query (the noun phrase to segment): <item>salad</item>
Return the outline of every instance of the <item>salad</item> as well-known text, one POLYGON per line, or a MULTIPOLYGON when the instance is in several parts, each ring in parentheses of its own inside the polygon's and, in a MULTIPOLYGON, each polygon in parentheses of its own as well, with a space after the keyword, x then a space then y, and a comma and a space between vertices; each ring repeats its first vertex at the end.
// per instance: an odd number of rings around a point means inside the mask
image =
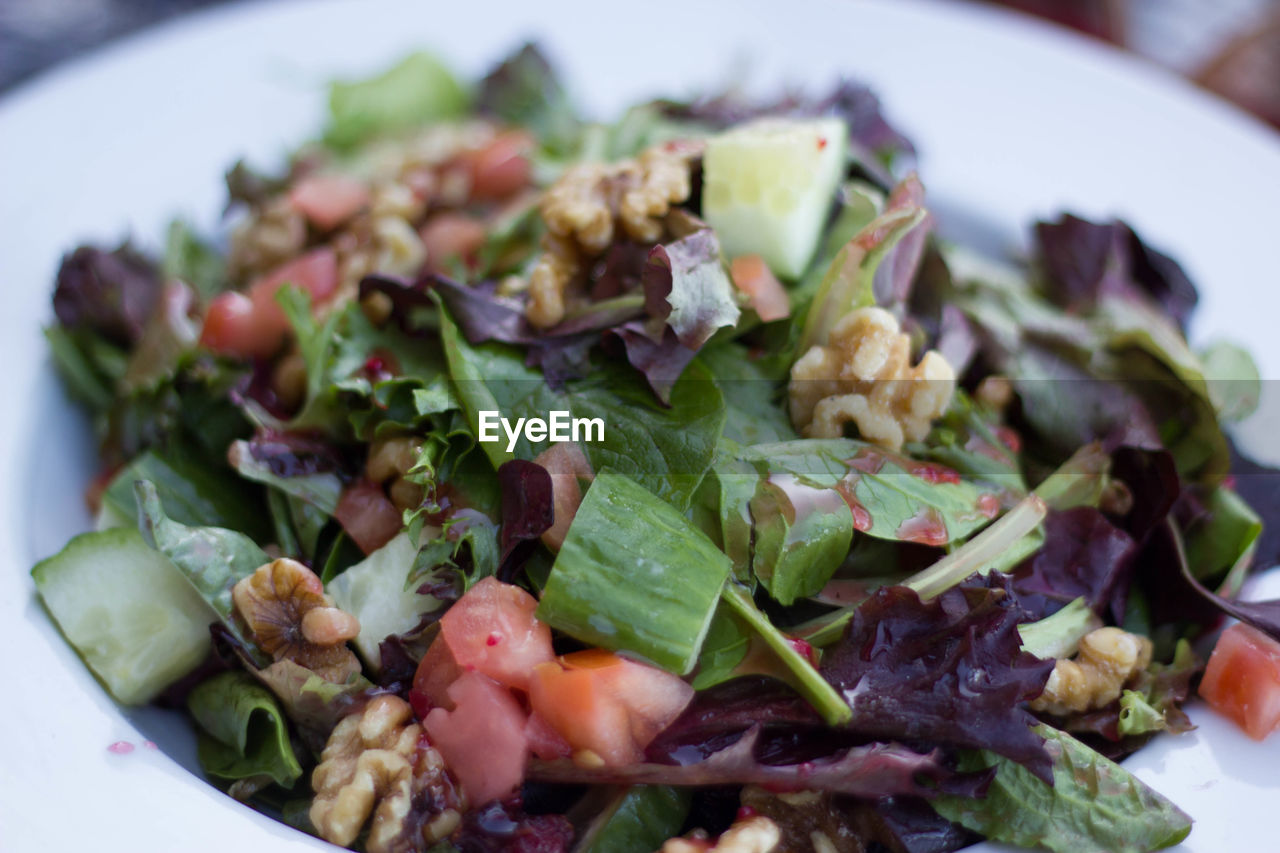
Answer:
POLYGON ((1115 763, 1153 739, 1192 728, 1182 707, 1194 690, 1258 739, 1280 726, 1280 606, 1235 600, 1251 568, 1280 558, 1265 469, 1237 454, 1222 428, 1253 411, 1260 385, 1248 353, 1228 343, 1193 350, 1184 333, 1198 294, 1177 263, 1123 222, 1062 217, 1035 225, 1028 258, 986 258, 938 236, 911 146, 866 87, 844 80, 829 93, 755 101, 739 93, 638 104, 609 125, 584 121, 538 47, 528 44, 472 84, 421 52, 372 79, 331 84, 327 129, 271 174, 238 162, 227 174, 227 232, 209 239, 176 221, 161 252, 81 245, 62 259, 46 338, 66 386, 95 419, 102 467, 86 491, 98 525, 31 570, 39 596, 66 638, 119 703, 168 706, 188 715, 205 775, 234 798, 338 845, 370 851, 651 853, 881 850, 942 853, 985 839, 1052 851, 1149 851, 1179 843, 1193 818, 1115 763), (1238 620, 1203 658, 1224 615, 1238 620))

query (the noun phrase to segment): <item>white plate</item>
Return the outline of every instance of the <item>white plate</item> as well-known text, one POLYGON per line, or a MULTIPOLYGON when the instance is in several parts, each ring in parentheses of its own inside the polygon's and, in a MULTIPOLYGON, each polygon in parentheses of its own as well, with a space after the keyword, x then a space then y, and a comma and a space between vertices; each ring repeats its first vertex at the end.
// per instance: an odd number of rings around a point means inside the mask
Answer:
MULTIPOLYGON (((193 766, 189 733, 153 712, 120 712, 65 645, 36 601, 26 571, 87 523, 79 491, 93 464, 88 430, 55 385, 40 334, 60 253, 84 239, 109 243, 128 234, 154 246, 168 217, 182 213, 211 228, 222 201, 221 172, 237 155, 268 164, 320 125, 323 81, 332 74, 375 71, 411 48, 431 45, 473 75, 531 33, 543 37, 583 105, 606 117, 642 95, 690 93, 718 85, 744 67, 755 84, 789 80, 821 89, 842 72, 866 79, 881 93, 891 117, 919 144, 923 177, 945 229, 999 246, 1017 245, 1030 218, 1068 207, 1088 216, 1122 215, 1181 260, 1204 294, 1196 336, 1233 335, 1253 347, 1268 377, 1280 376, 1275 250, 1280 213, 1280 143, 1261 125, 1161 72, 1096 44, 979 7, 912 2, 745 2, 710 4, 653 0, 613 17, 602 4, 510 3, 333 2, 230 6, 154 30, 48 74, 0 103, 0 261, 6 305, 0 315, 1 389, 10 412, 0 420, 0 630, 5 700, 0 705, 0 846, 7 850, 132 849, 211 851, 318 848, 318 843, 233 803, 183 768, 193 766), (139 746, 127 755, 107 751, 118 740, 139 746), (149 736, 165 751, 141 746, 149 736)), ((1129 765, 1198 820, 1186 850, 1272 849, 1280 736, 1258 746, 1202 708, 1195 708, 1197 733, 1161 740, 1129 765)))

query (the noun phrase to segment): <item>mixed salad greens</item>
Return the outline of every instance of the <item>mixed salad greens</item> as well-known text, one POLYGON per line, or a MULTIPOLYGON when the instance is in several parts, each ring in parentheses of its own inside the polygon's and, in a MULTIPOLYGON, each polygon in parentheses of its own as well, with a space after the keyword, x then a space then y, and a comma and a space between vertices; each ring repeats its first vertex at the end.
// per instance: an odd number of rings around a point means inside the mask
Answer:
POLYGON ((1036 224, 1029 261, 984 259, 937 236, 909 141, 888 124, 869 90, 845 81, 826 97, 754 102, 740 95, 638 104, 611 125, 585 122, 537 48, 527 45, 472 86, 423 53, 370 80, 332 85, 328 128, 275 175, 237 164, 227 175, 231 236, 212 243, 175 222, 162 255, 81 246, 62 260, 47 338, 67 387, 94 415, 103 468, 88 491, 99 525, 33 569, 37 590, 66 637, 118 701, 185 708, 206 774, 233 796, 333 842, 371 851, 949 851, 983 838, 1058 851, 1161 849, 1187 836, 1192 818, 1114 763, 1157 734, 1191 727, 1181 708, 1203 666, 1189 643, 1213 630, 1225 611, 1280 639, 1276 610, 1231 602, 1251 567, 1280 557, 1256 490, 1270 485, 1233 452, 1222 425, 1252 411, 1259 385, 1249 356, 1231 344, 1195 351, 1183 336, 1197 293, 1179 266, 1123 223, 1064 217, 1036 224), (557 442, 531 424, 556 412, 601 422, 603 434, 557 442), (529 427, 480 442, 483 412, 529 427))

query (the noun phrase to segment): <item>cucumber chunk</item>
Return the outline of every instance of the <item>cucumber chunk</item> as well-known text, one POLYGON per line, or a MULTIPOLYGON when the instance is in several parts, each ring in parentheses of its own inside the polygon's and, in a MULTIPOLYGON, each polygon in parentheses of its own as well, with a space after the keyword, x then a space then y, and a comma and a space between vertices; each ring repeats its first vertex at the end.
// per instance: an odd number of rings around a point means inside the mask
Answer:
POLYGON ((814 254, 845 169, 848 130, 840 119, 828 118, 807 120, 763 119, 739 126, 709 140, 704 155, 702 210, 705 219, 715 230, 727 257, 758 253, 778 276, 794 280, 800 277, 814 254))
POLYGON ((353 643, 369 668, 376 672, 381 664, 380 645, 388 636, 408 632, 420 622, 423 614, 440 606, 439 599, 418 594, 413 587, 406 589, 405 585, 418 551, 407 533, 402 533, 330 581, 326 590, 339 608, 358 618, 361 631, 353 643))
POLYGON ((205 659, 210 645, 209 625, 217 619, 217 615, 163 555, 148 546, 137 529, 120 527, 76 536, 57 554, 37 564, 31 572, 40 596, 64 635, 117 700, 127 705, 148 702, 174 681, 191 671, 205 659))

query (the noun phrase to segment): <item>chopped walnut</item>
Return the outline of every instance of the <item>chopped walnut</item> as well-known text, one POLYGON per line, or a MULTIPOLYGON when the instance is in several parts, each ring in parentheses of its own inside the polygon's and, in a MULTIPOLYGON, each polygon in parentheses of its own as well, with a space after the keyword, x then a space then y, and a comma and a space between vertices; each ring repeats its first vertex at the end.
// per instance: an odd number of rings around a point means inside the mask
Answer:
POLYGON ((371 444, 365 467, 366 476, 373 482, 380 484, 390 483, 387 494, 397 508, 403 510, 415 508, 421 504, 425 494, 423 486, 410 480, 405 476, 416 463, 423 443, 419 437, 396 437, 376 441, 371 444))
POLYGON ((426 848, 448 836, 459 823, 464 801, 449 776, 439 753, 428 744, 408 702, 388 693, 372 699, 362 713, 345 717, 333 730, 311 777, 316 795, 310 809, 310 819, 322 837, 337 845, 350 846, 372 814, 372 821, 364 849, 371 853, 388 853, 426 848), (409 821, 416 808, 419 820, 409 821))
POLYGON ((781 837, 779 827, 769 818, 757 815, 737 819, 716 841, 714 845, 709 844, 705 833, 695 832, 690 838, 673 838, 665 842, 659 853, 771 853, 778 847, 781 837))
POLYGON ((695 144, 661 145, 646 150, 637 157, 611 164, 589 163, 570 167, 545 193, 540 204, 540 213, 548 232, 542 243, 542 253, 530 275, 527 314, 530 323, 541 328, 553 326, 564 318, 570 286, 589 262, 607 249, 620 229, 629 239, 643 243, 657 242, 664 232, 664 219, 672 206, 688 199, 691 189, 691 162, 700 150, 695 144))
POLYGON ((264 565, 235 585, 232 592, 235 608, 244 619, 259 646, 276 660, 290 659, 330 681, 341 683, 360 669, 359 661, 345 643, 359 635, 359 623, 353 616, 333 606, 332 600, 324 593, 321 581, 310 569, 295 560, 282 558, 264 565))
POLYGON ((1078 654, 1072 660, 1058 659, 1042 694, 1029 704, 1033 710, 1060 716, 1104 707, 1119 698, 1125 684, 1149 665, 1152 657, 1152 643, 1148 638, 1130 633, 1115 627, 1104 627, 1091 632, 1080 641, 1078 654))
POLYGON ((268 272, 299 254, 306 244, 307 232, 305 218, 290 202, 286 194, 272 199, 255 211, 232 232, 228 261, 232 276, 250 278, 268 272))
POLYGON ((789 390, 792 422, 804 436, 815 438, 840 438, 847 423, 854 423, 863 439, 895 451, 906 441, 922 440, 949 405, 955 386, 954 370, 937 351, 928 351, 914 368, 910 364, 910 341, 895 318, 882 308, 859 308, 845 315, 832 327, 827 345, 814 345, 793 365, 789 390))

